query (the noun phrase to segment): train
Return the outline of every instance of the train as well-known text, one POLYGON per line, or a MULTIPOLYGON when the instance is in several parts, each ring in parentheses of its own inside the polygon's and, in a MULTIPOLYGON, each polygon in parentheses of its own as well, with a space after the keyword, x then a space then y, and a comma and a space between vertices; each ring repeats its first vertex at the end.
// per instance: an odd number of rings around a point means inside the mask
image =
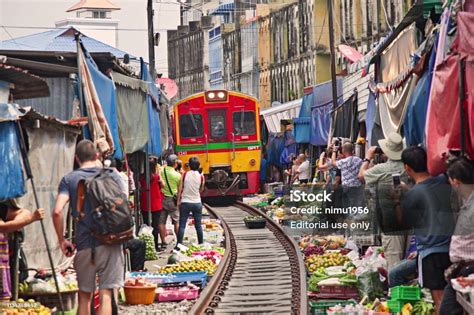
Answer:
POLYGON ((187 162, 191 156, 197 156, 201 163, 206 188, 202 197, 233 196, 240 196, 257 193, 259 188, 259 176, 261 156, 261 142, 258 100, 248 95, 238 92, 223 90, 209 90, 192 95, 177 102, 174 107, 172 120, 175 142, 175 152, 183 162, 183 170, 189 170, 187 162))

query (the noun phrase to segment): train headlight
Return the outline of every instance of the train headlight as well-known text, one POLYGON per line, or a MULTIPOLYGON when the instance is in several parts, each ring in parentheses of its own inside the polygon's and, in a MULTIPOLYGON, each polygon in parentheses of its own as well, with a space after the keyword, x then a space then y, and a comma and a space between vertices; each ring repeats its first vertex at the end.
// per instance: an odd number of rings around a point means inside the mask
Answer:
POLYGON ((223 90, 212 90, 214 91, 209 91, 205 93, 205 97, 207 102, 226 102, 228 94, 227 91, 223 90))
POLYGON ((250 163, 251 166, 255 166, 256 164, 256 160, 255 159, 251 159, 249 163, 250 163))
POLYGON ((208 98, 210 99, 214 99, 216 95, 215 94, 214 92, 210 92, 209 94, 208 92, 208 98))
POLYGON ((217 98, 224 99, 225 97, 225 93, 223 92, 219 92, 217 96, 219 97, 217 98))

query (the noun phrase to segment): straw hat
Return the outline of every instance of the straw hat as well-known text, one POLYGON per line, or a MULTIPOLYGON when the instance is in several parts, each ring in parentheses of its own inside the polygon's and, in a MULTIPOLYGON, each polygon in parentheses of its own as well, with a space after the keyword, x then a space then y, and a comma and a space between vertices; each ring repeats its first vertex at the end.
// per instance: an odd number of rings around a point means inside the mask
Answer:
POLYGON ((378 141, 380 147, 387 157, 392 160, 401 160, 401 156, 403 151, 405 148, 404 142, 401 136, 397 133, 390 133, 388 137, 384 139, 378 141))

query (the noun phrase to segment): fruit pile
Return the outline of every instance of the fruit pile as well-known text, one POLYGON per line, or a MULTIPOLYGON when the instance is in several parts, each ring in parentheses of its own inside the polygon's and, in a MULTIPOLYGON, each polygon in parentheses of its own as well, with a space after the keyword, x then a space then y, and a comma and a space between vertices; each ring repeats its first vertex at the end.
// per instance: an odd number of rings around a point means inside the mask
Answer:
POLYGON ((51 309, 44 306, 32 299, 26 301, 20 298, 17 301, 0 304, 0 313, 7 315, 14 315, 12 314, 19 315, 17 314, 24 315, 48 315, 52 313, 51 309))
POLYGON ((125 287, 156 287, 156 285, 152 283, 146 282, 146 280, 140 277, 136 277, 138 278, 131 279, 127 279, 125 282, 125 287))
POLYGON ((205 259, 210 260, 216 264, 218 264, 221 260, 223 256, 216 251, 212 250, 208 250, 210 251, 203 251, 193 252, 192 255, 194 257, 199 256, 205 259))
POLYGON ((142 233, 139 237, 139 239, 145 241, 146 250, 145 257, 146 260, 156 260, 157 258, 154 241, 154 238, 152 234, 144 233, 142 233))
POLYGON ((208 275, 211 276, 216 272, 217 266, 215 263, 207 259, 197 260, 184 261, 179 263, 175 265, 163 267, 160 269, 160 273, 192 272, 203 271, 207 272, 208 275))
MULTIPOLYGON (((192 244, 188 246, 186 252, 185 250, 184 255, 189 256, 193 256, 193 253, 202 251, 209 250, 205 245, 194 245, 192 244)), ((225 249, 221 247, 216 246, 212 246, 210 249, 211 250, 216 251, 218 254, 223 255, 225 251, 225 249)))
POLYGON ((338 252, 329 252, 322 255, 313 255, 308 257, 306 261, 306 265, 308 269, 311 273, 316 272, 318 268, 322 267, 341 266, 351 260, 347 257, 338 252))
POLYGON ((309 247, 316 247, 320 246, 330 250, 336 250, 344 247, 346 242, 343 236, 327 236, 323 237, 315 236, 308 235, 301 238, 299 244, 300 248, 303 250, 309 247))

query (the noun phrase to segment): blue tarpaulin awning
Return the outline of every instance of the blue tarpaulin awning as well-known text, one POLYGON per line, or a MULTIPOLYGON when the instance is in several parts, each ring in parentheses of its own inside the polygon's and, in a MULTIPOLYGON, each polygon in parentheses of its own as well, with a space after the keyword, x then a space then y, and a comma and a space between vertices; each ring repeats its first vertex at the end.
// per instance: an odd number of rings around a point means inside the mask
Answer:
MULTIPOLYGON (((332 84, 330 80, 315 86, 313 90, 313 103, 311 107, 311 127, 310 144, 317 146, 322 146, 326 145, 328 141, 331 123, 331 112, 333 108, 332 101, 332 84)), ((343 101, 342 94, 343 96, 343 83, 342 78, 337 78, 336 83, 338 98, 337 104, 340 105, 343 101)))
POLYGON ((17 124, 16 120, 20 119, 25 113, 18 107, 12 104, 0 103, 0 160, 2 161, 2 165, 0 168, 0 200, 20 197, 26 193, 25 186, 25 182, 21 162, 21 153, 19 149, 19 140, 17 132, 17 124))
POLYGON ((219 5, 217 8, 209 10, 209 14, 211 15, 215 15, 230 14, 234 12, 235 7, 235 3, 233 2, 229 3, 227 3, 219 5))
POLYGON ((314 87, 312 92, 304 95, 298 118, 293 119, 294 129, 294 135, 297 143, 310 143, 311 123, 311 109, 313 102, 314 92, 314 87))
POLYGON ((141 57, 141 79, 147 82, 149 87, 146 100, 148 113, 148 123, 149 131, 148 150, 149 154, 157 156, 161 156, 162 151, 161 148, 161 129, 158 109, 159 105, 160 93, 158 89, 154 83, 147 66, 141 57), (153 99, 155 104, 153 104, 152 99, 153 99))

